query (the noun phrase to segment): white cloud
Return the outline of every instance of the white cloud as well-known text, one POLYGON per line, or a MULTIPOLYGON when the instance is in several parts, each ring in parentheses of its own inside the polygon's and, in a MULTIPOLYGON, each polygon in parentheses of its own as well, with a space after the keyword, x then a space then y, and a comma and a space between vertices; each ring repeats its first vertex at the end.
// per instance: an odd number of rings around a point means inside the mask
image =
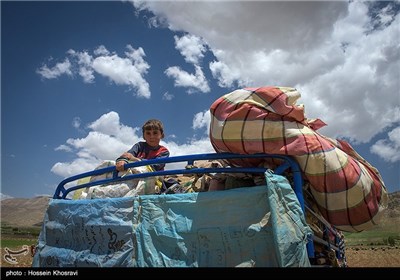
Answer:
POLYGON ((165 92, 162 97, 163 100, 167 100, 168 101, 172 100, 175 96, 174 95, 169 93, 170 92, 165 92))
POLYGON ((66 145, 62 144, 55 148, 55 151, 61 151, 72 152, 72 151, 71 147, 70 147, 66 145))
POLYGON ((104 45, 101 45, 94 50, 94 54, 97 56, 108 56, 110 53, 104 45))
POLYGON ((114 53, 110 53, 102 44, 94 50, 94 56, 90 55, 87 51, 81 52, 70 49, 66 53, 70 58, 66 58, 63 63, 58 63, 53 67, 49 68, 46 64, 36 71, 42 78, 49 79, 53 79, 65 74, 73 76, 75 72, 80 75, 85 83, 93 83, 95 79, 94 72, 103 76, 118 85, 124 85, 128 86, 130 90, 134 91, 136 96, 149 99, 151 95, 149 84, 144 78, 150 67, 148 63, 144 60, 145 54, 143 48, 134 49, 131 45, 127 45, 127 50, 125 53, 125 57, 121 57, 114 53))
POLYGON ((94 159, 94 158, 89 159, 85 158, 77 158, 71 162, 58 162, 51 168, 51 172, 52 172, 63 177, 68 177, 92 170, 99 164, 99 161, 94 159))
POLYGON ((53 79, 65 74, 69 76, 73 76, 73 74, 71 68, 71 64, 68 58, 67 58, 63 61, 65 62, 58 63, 53 67, 49 68, 47 65, 43 65, 41 68, 36 70, 36 72, 42 76, 44 78, 49 79, 53 79))
POLYGON ((178 144, 171 141, 162 143, 169 149, 171 155, 176 156, 187 155, 201 153, 208 153, 215 152, 215 151, 212 147, 212 146, 208 137, 204 137, 206 138, 196 139, 192 139, 186 143, 182 144, 178 144))
POLYGON ((388 139, 383 139, 379 140, 370 148, 371 152, 372 153, 376 154, 388 162, 396 162, 400 160, 400 127, 396 127, 388 133, 388 139))
POLYGON ((79 129, 81 124, 81 119, 78 117, 74 117, 72 122, 72 126, 77 129, 79 129))
POLYGON ((246 84, 241 78, 241 74, 239 70, 237 69, 231 69, 224 63, 220 61, 214 61, 209 64, 209 67, 214 78, 218 80, 218 85, 221 87, 226 87, 228 88, 234 86, 236 82, 238 86, 241 85, 245 86, 246 84))
POLYGON ((150 98, 151 92, 150 94, 149 85, 143 76, 150 67, 143 58, 145 54, 142 48, 134 49, 128 44, 128 52, 125 53, 128 58, 122 58, 115 54, 111 55, 105 55, 97 57, 93 60, 92 66, 95 71, 103 76, 107 77, 118 85, 127 85, 136 90, 139 97, 150 98))
POLYGON ((379 1, 377 1, 378 3, 374 2, 375 3, 371 3, 371 7, 376 7, 371 9, 372 13, 371 17, 372 19, 372 24, 373 28, 381 28, 386 26, 392 22, 393 20, 394 15, 396 14, 396 9, 398 12, 398 6, 395 4, 399 4, 394 1, 392 1, 388 2, 386 6, 382 8, 380 12, 379 11, 378 7, 379 7, 379 1))
POLYGON ((165 73, 168 77, 175 79, 174 85, 178 87, 187 87, 190 94, 198 90, 205 93, 210 91, 210 88, 202 70, 199 66, 195 66, 195 74, 191 74, 183 70, 177 66, 166 68, 165 73))
POLYGON ((184 58, 186 62, 197 65, 201 60, 204 56, 204 52, 206 51, 206 47, 202 39, 196 36, 187 34, 179 38, 178 36, 174 36, 175 41, 176 49, 178 49, 184 58))
MULTIPOLYGON (((334 138, 339 137, 347 138, 354 143, 367 143, 375 136, 400 120, 399 84, 400 62, 400 16, 395 14, 392 8, 377 9, 377 5, 367 1, 312 1, 308 2, 298 1, 214 1, 176 2, 155 1, 141 2, 133 1, 134 6, 141 10, 152 11, 157 18, 152 18, 153 24, 157 19, 157 26, 165 26, 174 31, 181 31, 200 38, 207 43, 207 48, 216 58, 209 66, 213 76, 221 87, 247 86, 254 87, 269 85, 289 86, 296 87, 302 94, 301 102, 305 104, 306 116, 310 118, 320 118, 329 125, 321 129, 321 133, 334 138), (372 9, 375 15, 371 19, 372 9)), ((175 86, 190 87, 199 78, 176 67, 171 67, 165 73, 176 79, 175 86)), ((393 1, 386 5, 395 5, 393 1)))
MULTIPOLYGON (((171 155, 176 156, 181 156, 197 154, 206 153, 216 153, 212 146, 208 136, 200 139, 190 139, 187 143, 183 144, 178 144, 172 141, 165 142, 160 143, 164 145, 169 149, 171 155)), ((183 168, 187 163, 171 163, 166 165, 165 170, 169 170, 177 168, 183 168)))
POLYGON ((189 73, 183 70, 178 66, 173 66, 166 69, 164 73, 169 77, 174 79, 174 85, 178 87, 188 87, 187 93, 192 93, 196 91, 209 92, 210 88, 207 81, 202 69, 198 64, 204 56, 204 52, 206 51, 206 46, 202 39, 196 36, 190 35, 185 35, 181 37, 174 36, 175 42, 176 47, 184 58, 186 62, 193 64, 195 68, 195 74, 189 73))
POLYGON ((195 114, 192 127, 193 129, 197 129, 206 128, 208 132, 209 128, 211 119, 210 112, 211 111, 207 110, 206 111, 195 114))
POLYGON ((82 77, 85 83, 93 83, 95 78, 93 74, 93 68, 91 67, 92 61, 93 59, 91 55, 89 55, 87 51, 81 52, 76 52, 75 50, 71 49, 67 51, 67 54, 76 59, 77 66, 79 70, 78 69, 78 74, 82 77))
POLYGON ((139 6, 137 2, 144 1, 133 1, 134 6, 143 10, 147 9, 153 12, 163 24, 176 31, 184 31, 204 39, 214 50, 231 50, 238 55, 243 55, 256 49, 270 51, 278 47, 286 49, 298 49, 307 50, 324 41, 332 30, 332 23, 346 15, 347 2, 322 2, 312 1, 308 2, 264 1, 194 1, 189 3, 182 1, 171 2, 161 1, 148 1, 139 6))
POLYGON ((56 163, 51 170, 54 173, 65 177, 84 172, 94 169, 98 164, 104 160, 113 160, 126 151, 135 143, 141 139, 141 132, 140 128, 132 128, 122 124, 121 125, 118 113, 112 111, 103 115, 98 119, 87 126, 90 131, 84 138, 71 138, 67 140, 65 144, 60 145, 56 150, 61 151, 73 152, 76 154, 76 158, 72 162, 56 163))
POLYGON ((139 140, 137 135, 139 128, 133 129, 127 126, 120 123, 120 119, 118 113, 112 111, 103 115, 97 120, 88 125, 88 128, 92 129, 95 132, 102 134, 111 136, 121 140, 121 142, 127 145, 134 141, 139 140))
MULTIPOLYGON (((298 86, 306 95, 304 99, 307 111, 316 118, 322 110, 324 113, 323 120, 329 124, 322 132, 338 137, 345 137, 350 139, 354 142, 368 142, 374 136, 400 120, 399 84, 400 62, 400 46, 398 40, 399 32, 394 23, 387 28, 366 35, 364 30, 358 26, 366 26, 368 22, 366 16, 361 17, 361 11, 367 12, 362 3, 350 5, 350 16, 355 14, 359 17, 346 18, 342 21, 337 22, 332 38, 336 41, 347 42, 340 64, 321 75, 317 76, 311 81, 298 86), (344 33, 343 30, 348 30, 351 35, 344 33)), ((396 20, 400 20, 399 15, 396 20)))

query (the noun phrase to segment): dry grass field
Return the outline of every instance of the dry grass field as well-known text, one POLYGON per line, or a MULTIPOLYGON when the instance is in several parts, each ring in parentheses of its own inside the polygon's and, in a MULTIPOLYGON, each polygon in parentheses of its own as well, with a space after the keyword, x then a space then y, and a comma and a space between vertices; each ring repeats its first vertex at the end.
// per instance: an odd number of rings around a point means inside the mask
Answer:
POLYGON ((400 247, 392 247, 384 246, 376 247, 370 246, 372 247, 348 247, 346 250, 346 257, 348 266, 351 267, 396 267, 400 268, 400 247))

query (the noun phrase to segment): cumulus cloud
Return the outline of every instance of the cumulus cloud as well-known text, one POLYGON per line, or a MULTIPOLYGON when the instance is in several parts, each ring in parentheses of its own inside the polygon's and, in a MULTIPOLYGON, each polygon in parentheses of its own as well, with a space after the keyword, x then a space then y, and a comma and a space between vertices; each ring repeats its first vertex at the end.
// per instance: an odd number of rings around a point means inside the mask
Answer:
POLYGON ((169 101, 172 100, 174 97, 174 95, 169 93, 170 92, 165 92, 162 97, 164 101, 165 100, 169 101))
POLYGON ((48 79, 52 79, 57 78, 62 75, 65 74, 69 76, 73 76, 73 74, 71 68, 71 64, 68 58, 67 58, 62 62, 56 63, 53 67, 49 67, 46 65, 44 65, 35 71, 42 76, 42 78, 48 79))
POLYGON ((69 146, 62 144, 55 148, 55 151, 62 151, 71 152, 72 150, 73 149, 69 146))
POLYGON ((395 128, 388 133, 388 139, 383 139, 379 140, 370 148, 371 152, 378 155, 386 161, 389 162, 396 162, 400 160, 400 126, 395 128))
POLYGON ((94 83, 95 79, 95 73, 107 78, 117 85, 121 85, 128 86, 129 90, 133 91, 136 96, 149 99, 151 95, 149 84, 144 77, 147 73, 150 67, 143 57, 147 56, 142 48, 134 49, 131 45, 127 45, 127 50, 124 58, 107 50, 105 46, 101 45, 94 50, 92 55, 86 51, 76 51, 72 49, 67 51, 67 58, 61 63, 57 63, 54 67, 49 67, 45 64, 36 71, 43 79, 53 79, 65 74, 69 76, 79 75, 85 83, 94 83))
MULTIPOLYGON (((307 118, 320 118, 329 125, 321 129, 321 133, 334 138, 345 138, 354 143, 367 143, 376 135, 382 132, 400 120, 400 107, 398 95, 400 64, 400 28, 399 3, 393 1, 379 4, 367 1, 306 1, 198 1, 192 2, 132 1, 137 11, 151 11, 154 15, 150 24, 169 28, 174 31, 182 32, 203 39, 197 43, 200 48, 206 42, 205 51, 210 51, 216 59, 208 64, 214 78, 220 87, 224 87, 277 85, 297 87, 303 97, 298 101, 305 104, 307 118)), ((200 75, 189 74, 176 67, 167 68, 166 74, 175 79, 175 86, 188 87, 199 81, 203 85, 207 84, 200 75)), ((180 41, 193 42, 188 35, 180 41)))
POLYGON ((95 78, 93 73, 93 69, 91 65, 93 60, 92 56, 86 51, 82 52, 77 52, 71 49, 67 51, 67 54, 73 57, 77 60, 78 70, 78 74, 81 76, 85 83, 93 83, 95 78))
POLYGON ((150 67, 148 64, 143 58, 145 54, 142 48, 137 49, 137 50, 128 45, 128 52, 125 52, 126 58, 122 58, 115 54, 109 55, 104 55, 97 57, 93 60, 93 69, 98 73, 106 77, 107 77, 118 85, 127 85, 136 90, 139 97, 149 98, 151 94, 150 95, 149 85, 142 75, 147 73, 147 72, 150 67))
POLYGON ((199 90, 200 91, 205 93, 210 92, 210 88, 201 67, 195 65, 195 73, 193 74, 187 72, 183 70, 177 66, 166 68, 165 73, 166 75, 174 79, 174 85, 178 87, 184 87, 188 88, 188 93, 193 93, 199 90))
POLYGON ((65 177, 94 169, 98 164, 104 160, 113 160, 123 152, 127 150, 136 142, 140 140, 141 135, 139 134, 140 130, 139 128, 132 128, 122 124, 121 125, 118 113, 112 111, 103 115, 98 119, 87 126, 90 131, 88 133, 85 138, 70 138, 63 144, 57 147, 55 150, 60 151, 68 151, 76 154, 76 158, 72 162, 56 163, 51 170, 54 173, 65 177))
POLYGON ((189 94, 198 91, 206 93, 210 91, 210 88, 203 71, 199 63, 204 56, 204 52, 206 51, 206 46, 201 38, 193 35, 185 35, 181 37, 174 36, 176 49, 178 49, 183 57, 184 57, 185 61, 193 65, 195 69, 195 73, 193 74, 183 70, 178 66, 173 66, 168 68, 163 72, 170 78, 174 79, 174 85, 177 87, 184 87, 189 89, 187 91, 189 94))
POLYGON ((79 129, 81 124, 81 119, 78 117, 74 117, 72 121, 72 126, 77 129, 79 129))
POLYGON ((94 50, 94 54, 97 56, 108 56, 110 53, 106 48, 104 45, 101 45, 94 50))
POLYGON ((95 158, 77 158, 71 162, 58 162, 51 167, 51 172, 52 172, 63 177, 68 177, 85 172, 93 170, 100 162, 99 161, 94 159, 95 158))
POLYGON ((227 87, 227 88, 231 87, 236 84, 238 86, 246 86, 247 83, 241 77, 241 72, 237 69, 231 69, 224 63, 220 61, 214 61, 210 63, 209 67, 211 71, 212 75, 214 79, 217 79, 218 83, 219 86, 224 88, 227 87))
POLYGON ((193 129, 197 129, 206 128, 208 132, 209 128, 211 119, 210 111, 208 110, 201 112, 195 114, 192 127, 193 129))
POLYGON ((204 56, 204 52, 206 51, 206 47, 201 38, 196 36, 187 34, 181 37, 175 36, 174 37, 176 47, 180 52, 184 58, 186 62, 197 65, 204 56))

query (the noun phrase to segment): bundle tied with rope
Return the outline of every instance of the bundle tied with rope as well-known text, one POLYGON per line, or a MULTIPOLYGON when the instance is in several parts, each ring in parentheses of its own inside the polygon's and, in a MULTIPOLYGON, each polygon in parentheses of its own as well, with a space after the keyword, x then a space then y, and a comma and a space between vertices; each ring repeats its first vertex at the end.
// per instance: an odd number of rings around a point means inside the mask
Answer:
MULTIPOLYGON (((310 184, 311 193, 319 211, 326 220, 341 230, 351 232, 358 232, 371 228, 378 223, 383 211, 387 208, 388 196, 386 188, 378 170, 364 159, 345 141, 332 139, 317 132, 325 123, 318 119, 306 119, 304 112, 304 106, 295 104, 301 94, 294 88, 269 86, 267 87, 238 89, 217 99, 210 107, 211 118, 210 131, 210 140, 216 152, 227 152, 243 154, 250 154, 261 153, 286 155, 294 157, 299 164, 306 182, 310 184)), ((230 160, 230 164, 234 166, 258 166, 264 164, 261 160, 230 160)), ((272 160, 266 164, 273 165, 278 163, 272 160)))

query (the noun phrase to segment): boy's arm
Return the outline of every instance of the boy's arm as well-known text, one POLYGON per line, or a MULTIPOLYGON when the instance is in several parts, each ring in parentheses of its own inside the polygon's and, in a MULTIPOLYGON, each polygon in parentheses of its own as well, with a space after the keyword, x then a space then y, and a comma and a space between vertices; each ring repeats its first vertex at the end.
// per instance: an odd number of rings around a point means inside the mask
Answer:
POLYGON ((126 152, 121 155, 121 156, 116 159, 116 169, 119 171, 123 171, 124 169, 124 165, 130 161, 132 162, 140 160, 139 158, 134 157, 131 153, 127 152, 126 152))

